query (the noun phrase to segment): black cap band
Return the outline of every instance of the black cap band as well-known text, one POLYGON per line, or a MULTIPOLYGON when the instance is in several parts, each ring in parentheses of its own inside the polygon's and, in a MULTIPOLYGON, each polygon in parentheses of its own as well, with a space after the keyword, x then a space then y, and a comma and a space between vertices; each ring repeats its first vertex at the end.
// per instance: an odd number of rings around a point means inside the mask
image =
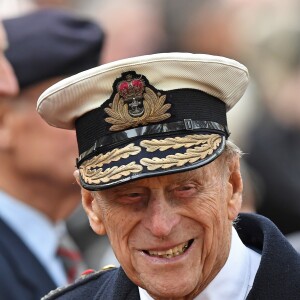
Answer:
MULTIPOLYGON (((223 135, 229 135, 225 128, 227 128, 226 111, 226 107, 224 102, 199 90, 191 89, 176 89, 178 90, 165 91, 167 92, 161 91, 159 92, 166 95, 166 102, 171 104, 170 112, 171 116, 164 124, 155 124, 171 128, 174 126, 180 126, 185 131, 185 124, 181 124, 176 122, 185 122, 182 120, 193 120, 193 127, 201 129, 206 129, 206 132, 215 132, 214 124, 219 124, 216 125, 223 135)), ((107 116, 103 108, 107 106, 111 99, 108 99, 102 106, 87 113, 77 119, 75 123, 79 150, 80 155, 87 151, 94 148, 96 141, 101 145, 103 139, 105 140, 107 136, 111 136, 111 142, 115 142, 112 136, 119 137, 109 130, 110 124, 104 121, 107 116)), ((148 128, 144 137, 153 130, 157 130, 157 127, 151 125, 152 127, 146 126, 148 128)), ((121 136, 125 131, 120 131, 121 136)), ((144 128, 143 126, 136 128, 144 128)), ((141 131, 144 129, 138 129, 141 131)))
POLYGON ((108 149, 115 148, 124 143, 124 142, 128 143, 132 142, 138 138, 145 136, 149 138, 153 138, 158 137, 162 135, 166 137, 170 134, 181 134, 186 132, 186 134, 199 133, 217 133, 223 136, 227 139, 230 134, 227 127, 222 125, 215 122, 194 120, 188 119, 184 119, 183 121, 179 121, 171 123, 158 124, 145 126, 111 134, 103 137, 96 141, 94 145, 88 150, 82 153, 77 160, 77 166, 78 168, 83 161, 92 157, 101 151, 108 149))

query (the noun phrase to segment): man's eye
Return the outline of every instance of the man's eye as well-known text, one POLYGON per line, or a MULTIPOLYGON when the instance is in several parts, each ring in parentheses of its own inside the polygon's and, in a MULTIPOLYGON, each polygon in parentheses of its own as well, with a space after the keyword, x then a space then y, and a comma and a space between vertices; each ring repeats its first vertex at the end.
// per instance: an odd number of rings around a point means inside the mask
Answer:
POLYGON ((126 204, 131 204, 141 202, 145 197, 146 196, 142 193, 136 192, 129 192, 131 193, 126 193, 118 197, 118 202, 126 204))
POLYGON ((131 194, 127 194, 126 196, 131 198, 135 198, 143 196, 139 193, 129 193, 131 194))
POLYGON ((195 187, 191 186, 183 186, 178 188, 179 191, 184 191, 189 190, 195 187))
POLYGON ((187 184, 189 185, 184 185, 176 187, 175 190, 175 194, 182 197, 186 196, 190 196, 194 195, 197 191, 197 190, 196 186, 192 184, 187 184))
POLYGON ((195 189, 195 186, 191 184, 187 185, 185 185, 177 187, 176 190, 181 191, 187 191, 193 189, 195 189))

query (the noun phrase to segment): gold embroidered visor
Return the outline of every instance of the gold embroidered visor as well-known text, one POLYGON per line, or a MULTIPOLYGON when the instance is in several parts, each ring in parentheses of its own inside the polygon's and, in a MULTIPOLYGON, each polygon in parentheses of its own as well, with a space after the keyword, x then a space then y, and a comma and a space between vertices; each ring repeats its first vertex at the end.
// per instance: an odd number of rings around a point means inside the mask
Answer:
POLYGON ((139 142, 131 143, 123 147, 115 148, 110 151, 104 153, 100 153, 84 161, 79 167, 81 182, 86 189, 97 190, 106 188, 133 180, 154 176, 168 174, 190 170, 204 165, 210 162, 220 155, 224 148, 225 144, 225 137, 218 134, 192 134, 183 136, 174 136, 166 138, 160 138, 146 139, 139 142))

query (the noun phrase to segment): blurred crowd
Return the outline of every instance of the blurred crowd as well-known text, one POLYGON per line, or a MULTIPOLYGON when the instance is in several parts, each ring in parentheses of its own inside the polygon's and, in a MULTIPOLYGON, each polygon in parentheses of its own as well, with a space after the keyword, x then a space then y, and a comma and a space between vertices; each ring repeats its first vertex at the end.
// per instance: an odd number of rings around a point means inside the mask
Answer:
MULTIPOLYGON (((300 222, 300 54, 300 28, 298 17, 300 2, 295 0, 284 1, 276 0, 245 1, 231 0, 113 0, 0 0, 0 18, 4 20, 23 15, 43 8, 60 8, 91 19, 101 25, 106 35, 99 64, 134 56, 162 52, 182 52, 205 53, 224 56, 238 60, 250 69, 251 83, 245 97, 237 105, 238 109, 228 115, 229 127, 234 133, 231 138, 244 152, 242 169, 244 181, 243 211, 258 212, 270 218, 292 242, 295 246, 299 248, 300 222)), ((118 264, 111 251, 106 237, 100 238, 93 233, 89 227, 88 220, 79 206, 67 220, 68 229, 84 255, 87 265, 92 268, 99 268, 107 264, 118 264)), ((70 184, 74 184, 74 180, 70 178, 70 184)))

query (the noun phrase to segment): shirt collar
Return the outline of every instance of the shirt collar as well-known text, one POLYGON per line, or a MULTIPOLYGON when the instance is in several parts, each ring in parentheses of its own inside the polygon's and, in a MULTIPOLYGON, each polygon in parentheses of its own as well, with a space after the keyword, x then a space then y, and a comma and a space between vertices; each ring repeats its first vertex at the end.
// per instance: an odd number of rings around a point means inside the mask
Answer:
POLYGON ((12 228, 30 250, 42 261, 44 261, 55 255, 59 240, 66 230, 65 224, 62 222, 54 224, 42 213, 30 206, 22 202, 21 202, 0 190, 0 203, 1 207, 0 214, 1 218, 12 228))

